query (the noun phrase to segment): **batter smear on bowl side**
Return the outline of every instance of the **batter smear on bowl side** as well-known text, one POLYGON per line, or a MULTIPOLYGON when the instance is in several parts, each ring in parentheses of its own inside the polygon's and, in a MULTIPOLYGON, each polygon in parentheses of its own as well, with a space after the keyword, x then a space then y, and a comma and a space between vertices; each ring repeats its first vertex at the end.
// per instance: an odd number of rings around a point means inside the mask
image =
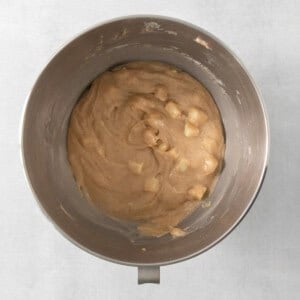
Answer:
POLYGON ((91 202, 97 207, 111 216, 137 223, 141 234, 159 237, 168 233, 179 237, 185 233, 175 226, 191 213, 210 192, 221 167, 224 151, 224 139, 221 120, 218 110, 211 96, 202 84, 186 73, 168 64, 150 61, 138 61, 122 65, 102 74, 94 80, 91 86, 82 96, 74 108, 71 117, 67 137, 68 157, 77 184, 91 202))

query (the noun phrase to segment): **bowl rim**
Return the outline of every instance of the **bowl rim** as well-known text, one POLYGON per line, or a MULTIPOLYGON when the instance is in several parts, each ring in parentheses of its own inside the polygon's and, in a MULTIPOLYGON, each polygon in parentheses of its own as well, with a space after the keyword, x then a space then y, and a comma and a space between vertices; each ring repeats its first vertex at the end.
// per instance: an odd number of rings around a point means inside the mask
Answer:
POLYGON ((114 18, 104 21, 96 23, 70 38, 57 49, 50 57, 46 64, 39 73, 24 102, 21 117, 19 131, 19 139, 21 162, 26 181, 36 201, 42 212, 53 225, 59 233, 73 244, 88 253, 107 261, 123 265, 138 267, 149 266, 161 266, 168 265, 184 261, 195 257, 207 251, 219 243, 233 231, 237 227, 247 214, 254 203, 262 187, 268 168, 270 148, 270 134, 269 119, 266 110, 264 101, 261 93, 248 70, 236 54, 222 41, 214 35, 201 27, 181 19, 167 16, 152 14, 135 14, 131 15, 127 15, 114 18), (236 221, 222 235, 209 245, 191 254, 172 260, 156 263, 135 263, 111 258, 100 254, 89 249, 78 242, 70 236, 62 229, 57 225, 40 202, 31 182, 27 170, 24 147, 24 130, 27 110, 32 94, 36 87, 40 78, 55 57, 71 43, 87 33, 101 26, 120 21, 132 20, 133 19, 145 19, 161 21, 172 21, 186 26, 205 34, 215 41, 227 51, 237 62, 246 74, 256 93, 263 113, 265 127, 264 128, 266 138, 265 143, 265 152, 263 160, 263 166, 257 186, 247 206, 236 221))

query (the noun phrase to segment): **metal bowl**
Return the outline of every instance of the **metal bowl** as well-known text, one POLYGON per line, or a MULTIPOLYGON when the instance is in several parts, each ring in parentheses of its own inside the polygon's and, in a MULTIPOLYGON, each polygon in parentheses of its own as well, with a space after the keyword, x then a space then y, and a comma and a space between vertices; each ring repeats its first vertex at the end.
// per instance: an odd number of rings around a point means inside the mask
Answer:
POLYGON ((139 267, 139 282, 157 282, 159 278, 159 266, 178 262, 202 253, 220 241, 237 225, 247 212, 259 191, 266 170, 269 144, 268 125, 261 98, 251 78, 237 57, 221 42, 210 34, 199 28, 181 21, 157 16, 132 16, 111 21, 97 26, 78 36, 60 50, 51 60, 39 76, 28 98, 23 118, 22 137, 22 149, 24 169, 33 192, 46 215, 67 238, 83 249, 97 256, 110 261, 139 267), (166 237, 135 240, 134 230, 127 224, 114 220, 95 210, 80 194, 73 179, 66 152, 66 135, 71 111, 83 91, 97 75, 114 66, 132 60, 157 60, 173 64, 189 73, 203 83, 213 96, 222 116, 226 139, 225 164, 214 191, 210 197, 211 206, 206 208, 200 207, 182 223, 190 228, 190 233, 184 237, 176 239, 166 237))

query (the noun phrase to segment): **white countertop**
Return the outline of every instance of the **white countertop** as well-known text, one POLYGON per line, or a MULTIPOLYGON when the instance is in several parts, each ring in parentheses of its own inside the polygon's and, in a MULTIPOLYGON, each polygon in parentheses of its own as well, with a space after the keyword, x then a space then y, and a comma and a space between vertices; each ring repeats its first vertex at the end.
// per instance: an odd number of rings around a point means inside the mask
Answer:
POLYGON ((0 1, 0 177, 1 191, 0 220, 0 299, 60 299, 64 300, 91 299, 249 299, 299 299, 300 289, 300 72, 300 1, 203 1, 175 0, 149 1, 145 0, 123 1, 104 0, 100 1, 85 0, 25 1, 0 1), (236 230, 217 246, 200 256, 185 262, 161 268, 161 285, 137 285, 137 272, 135 268, 117 265, 99 259, 84 252, 63 238, 41 213, 25 181, 19 157, 20 146, 18 141, 20 117, 26 96, 39 73, 50 57, 63 43, 81 31, 94 24, 115 17, 130 14, 159 14, 183 19, 206 29, 224 41, 242 60, 254 78, 264 97, 271 127, 271 149, 268 173, 259 197, 250 212, 236 230))

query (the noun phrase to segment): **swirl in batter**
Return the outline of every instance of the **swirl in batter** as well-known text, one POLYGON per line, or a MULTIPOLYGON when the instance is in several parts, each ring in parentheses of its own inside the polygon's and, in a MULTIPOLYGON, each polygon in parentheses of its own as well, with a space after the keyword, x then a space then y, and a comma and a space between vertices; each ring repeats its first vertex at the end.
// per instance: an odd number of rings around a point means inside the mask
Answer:
POLYGON ((85 92, 73 110, 68 131, 68 156, 74 176, 79 187, 97 207, 113 217, 136 222, 141 233, 145 235, 160 236, 169 232, 176 237, 185 233, 175 226, 198 206, 202 199, 210 193, 222 162, 224 150, 224 140, 220 116, 217 108, 210 94, 199 82, 186 73, 164 63, 140 61, 126 64, 104 73, 94 80, 89 90, 85 92))

